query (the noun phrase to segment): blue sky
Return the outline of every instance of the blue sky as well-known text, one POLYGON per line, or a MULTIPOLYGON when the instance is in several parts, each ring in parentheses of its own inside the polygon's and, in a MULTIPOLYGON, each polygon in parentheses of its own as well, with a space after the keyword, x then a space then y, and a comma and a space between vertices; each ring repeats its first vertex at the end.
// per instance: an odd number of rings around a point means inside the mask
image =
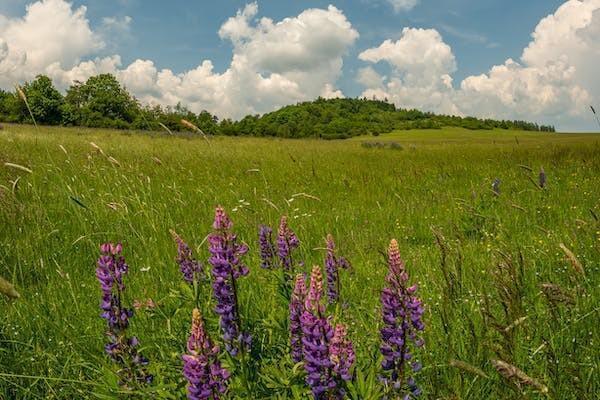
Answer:
POLYGON ((207 109, 221 116, 237 118, 246 114, 265 112, 287 103, 313 98, 317 95, 387 97, 399 106, 420 108, 438 112, 522 119, 553 123, 566 130, 595 129, 590 115, 583 111, 585 102, 594 103, 600 99, 600 81, 593 79, 590 69, 600 56, 598 41, 591 39, 600 29, 600 0, 569 1, 543 0, 379 0, 289 1, 263 0, 251 4, 246 14, 236 16, 249 2, 232 1, 132 0, 3 0, 0 6, 0 45, 7 49, 4 61, 0 58, 0 86, 11 86, 9 80, 24 80, 37 73, 47 73, 63 86, 92 72, 114 72, 141 100, 165 104, 180 101, 195 110, 207 109), (301 52, 295 56, 281 48, 269 58, 270 49, 280 45, 275 37, 283 32, 259 24, 262 17, 270 18, 275 25, 288 17, 293 21, 280 27, 291 31, 290 47, 297 45, 301 52), (331 42, 331 58, 324 53, 314 57, 314 66, 298 67, 298 60, 303 50, 315 48, 316 41, 331 42), (37 36, 54 46, 64 41, 65 51, 31 50, 37 36), (244 86, 249 93, 256 89, 259 102, 234 87, 253 79, 258 76, 255 85, 244 86), (246 29, 243 37, 235 39, 236 33, 219 31, 229 19, 234 29, 246 29), (238 67, 231 62, 235 54, 251 60, 238 67), (269 67, 278 56, 287 67, 269 67), (72 33, 59 33, 53 39, 50 32, 72 29, 72 33), (204 60, 210 60, 196 75, 192 74, 204 60), (178 90, 165 90, 165 82, 170 82, 178 90), (413 5, 395 10, 392 3, 413 5), (318 16, 306 12, 310 9, 322 10, 318 16), (169 72, 161 81, 160 72, 163 68, 169 72), (199 96, 184 88, 194 86, 199 96), (94 66, 79 64, 90 60, 94 66), (27 4, 35 4, 27 14, 27 4), (72 46, 68 41, 81 39, 72 46))

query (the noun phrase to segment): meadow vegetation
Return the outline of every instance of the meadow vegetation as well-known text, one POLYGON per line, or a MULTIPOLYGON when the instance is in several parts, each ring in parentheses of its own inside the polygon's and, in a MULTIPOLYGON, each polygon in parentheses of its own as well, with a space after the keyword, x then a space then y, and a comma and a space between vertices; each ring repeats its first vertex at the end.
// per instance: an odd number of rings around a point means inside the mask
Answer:
POLYGON ((94 129, 6 125, 0 132, 0 275, 21 297, 0 296, 0 399, 120 398, 127 397, 177 399, 185 397, 186 383, 182 371, 193 307, 201 308, 209 336, 222 347, 221 364, 231 373, 225 398, 279 399, 312 398, 304 370, 290 355, 287 296, 282 295, 278 271, 261 268, 258 235, 262 223, 276 228, 282 214, 300 241, 295 257, 298 271, 310 272, 314 264, 324 266, 327 234, 334 238, 337 250, 352 266, 340 271, 339 301, 325 310, 336 321, 344 324, 357 356, 345 394, 350 399, 382 399, 381 294, 388 271, 386 251, 393 237, 424 306, 424 346, 416 351, 423 368, 415 376, 424 399, 595 399, 600 391, 600 190, 600 138, 596 135, 540 133, 501 130, 473 131, 457 128, 397 131, 374 138, 361 136, 346 140, 211 137, 208 141, 200 137, 94 129), (252 341, 248 354, 251 368, 245 370, 225 352, 210 286, 191 287, 182 279, 171 230, 188 243, 207 269, 214 211, 221 204, 232 219, 238 243, 250 247, 243 259, 250 272, 238 281, 240 315, 252 341), (99 315, 101 290, 95 273, 100 243, 121 241, 129 269, 124 300, 137 308, 127 330, 139 339, 138 349, 149 361, 146 372, 154 377, 152 383, 126 388, 120 384, 116 366, 104 352, 106 323, 99 315))

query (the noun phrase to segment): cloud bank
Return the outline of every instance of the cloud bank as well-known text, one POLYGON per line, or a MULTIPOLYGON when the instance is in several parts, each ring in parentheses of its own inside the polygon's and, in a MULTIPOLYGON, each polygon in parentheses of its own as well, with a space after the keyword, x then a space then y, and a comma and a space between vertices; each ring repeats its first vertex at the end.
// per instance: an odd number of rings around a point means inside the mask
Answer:
MULTIPOLYGON (((92 29, 84 6, 76 7, 64 0, 39 0, 27 6, 24 17, 10 18, 0 15, 0 87, 10 89, 15 83, 32 79, 38 74, 47 74, 64 90, 75 80, 83 80, 98 73, 113 73, 140 101, 166 105, 185 104, 197 113, 205 109, 222 117, 239 118, 247 114, 264 113, 283 105, 318 97, 344 97, 335 84, 343 70, 343 60, 360 36, 341 10, 333 6, 322 9, 307 9, 297 15, 277 21, 259 15, 258 3, 250 3, 223 23, 218 32, 220 38, 233 46, 230 65, 223 72, 215 71, 212 60, 203 60, 193 69, 180 73, 158 68, 152 60, 139 59, 124 66, 119 55, 99 56, 110 53, 111 38, 130 34, 131 17, 104 17, 96 30, 92 29)), ((564 129, 594 126, 587 105, 600 103, 600 75, 596 71, 600 61, 600 0, 570 0, 539 22, 528 45, 517 60, 509 59, 479 75, 470 76, 459 82, 452 81, 458 63, 451 48, 436 29, 404 27, 399 38, 385 40, 377 46, 363 50, 358 57, 364 64, 355 77, 357 82, 363 89, 362 96, 386 98, 401 107, 411 107, 445 113, 486 117, 535 120, 553 123, 564 129)), ((417 4, 417 0, 387 0, 398 11, 409 10, 417 4)))
POLYGON ((388 98, 399 106, 419 108, 438 112, 485 117, 549 121, 567 129, 593 125, 588 105, 600 102, 600 75, 596 71, 600 61, 600 0, 570 0, 561 5, 555 12, 540 21, 532 34, 532 40, 524 50, 519 61, 508 59, 501 65, 493 66, 487 73, 466 77, 456 88, 452 83, 452 74, 456 69, 455 56, 436 29, 423 29, 405 28, 397 41, 386 40, 379 46, 365 50, 358 56, 362 60, 373 64, 381 62, 386 64, 392 69, 389 77, 381 77, 370 65, 358 72, 357 81, 366 87, 362 95, 369 97, 388 98))
MULTIPOLYGON (((234 45, 230 66, 223 73, 215 72, 211 60, 204 60, 194 69, 181 73, 175 73, 169 69, 158 69, 152 60, 136 60, 127 66, 122 66, 119 55, 80 61, 106 47, 101 34, 91 31, 85 7, 74 9, 63 0, 43 0, 28 6, 24 17, 0 22, 0 86, 9 87, 16 82, 32 78, 42 72, 53 78, 59 87, 66 88, 75 80, 82 80, 99 73, 112 73, 142 102, 172 105, 181 102, 195 111, 208 110, 220 116, 239 118, 249 114, 266 112, 283 105, 317 97, 343 97, 341 91, 335 88, 335 83, 342 71, 344 57, 359 35, 341 11, 333 6, 323 9, 307 9, 297 16, 276 21, 266 18, 257 19, 258 4, 253 2, 223 23, 218 33, 223 40, 228 40, 234 45)), ((109 17, 104 19, 103 24, 107 31, 125 31, 132 18, 118 19, 109 17)))

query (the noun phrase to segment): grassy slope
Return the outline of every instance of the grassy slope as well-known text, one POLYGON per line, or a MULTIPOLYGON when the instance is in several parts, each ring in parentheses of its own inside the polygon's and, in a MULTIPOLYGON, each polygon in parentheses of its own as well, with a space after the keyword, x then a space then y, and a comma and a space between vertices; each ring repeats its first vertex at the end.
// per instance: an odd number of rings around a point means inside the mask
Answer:
MULTIPOLYGON (((523 315, 529 317, 515 329, 513 363, 549 386, 551 398, 591 399, 600 390, 598 313, 600 248, 600 227, 589 210, 600 216, 600 136, 447 130, 398 132, 378 137, 329 142, 248 138, 214 138, 210 145, 200 139, 154 137, 93 130, 8 126, 0 132, 0 248, 0 275, 15 282, 23 297, 12 304, 0 297, 0 398, 50 398, 85 397, 107 378, 102 321, 98 316, 98 289, 93 270, 99 242, 122 239, 130 269, 128 292, 132 299, 152 298, 161 305, 156 313, 139 312, 132 327, 164 383, 179 386, 167 392, 182 394, 179 357, 188 330, 189 304, 178 297, 180 276, 173 261, 175 249, 167 230, 174 228, 206 258, 204 239, 210 228, 213 207, 218 203, 230 210, 240 237, 255 249, 257 226, 261 223, 275 224, 281 214, 287 214, 302 242, 301 255, 307 266, 322 262, 324 235, 332 232, 342 253, 352 261, 354 269, 343 275, 343 297, 349 308, 342 314, 358 349, 360 371, 375 374, 379 323, 378 299, 386 269, 381 253, 392 236, 398 239, 410 273, 427 305, 427 343, 420 380, 428 398, 521 398, 496 375, 488 360, 496 357, 493 348, 504 343, 481 313, 484 295, 489 295, 493 310, 500 312, 492 274, 501 252, 513 254, 520 250, 524 256, 523 315), (449 299, 431 226, 443 231, 453 261, 459 250, 463 261, 459 291, 449 299), (552 282, 577 292, 575 306, 551 311, 538 287, 542 282, 552 282), (586 267, 586 278, 577 277, 557 245, 563 241, 586 267), (448 366, 449 359, 460 359, 486 371, 489 380, 448 366), (403 144, 404 150, 363 148, 359 141, 395 140, 403 144), (531 182, 542 165, 548 176, 548 190, 541 191, 531 182), (498 176, 502 181, 500 198, 492 196, 489 183, 498 176), (92 141, 121 164, 115 165, 91 148, 92 141), (32 175, 3 165, 7 161, 32 168, 32 175), (49 379, 18 378, 14 375, 44 376, 49 379), (9 189, 19 176, 14 196, 9 189), (88 208, 78 206, 70 197, 77 199, 88 208), (531 174, 519 164, 534 168, 531 174)), ((279 360, 288 340, 282 327, 286 306, 276 297, 272 274, 259 268, 256 250, 247 257, 252 273, 241 282, 244 313, 254 326, 255 342, 263 360, 260 372, 266 376, 292 375, 287 360, 279 360)), ((253 398, 286 396, 283 383, 267 390, 265 378, 258 377, 253 398)), ((243 393, 237 381, 231 391, 243 393)), ((527 398, 544 397, 528 391, 527 398)))

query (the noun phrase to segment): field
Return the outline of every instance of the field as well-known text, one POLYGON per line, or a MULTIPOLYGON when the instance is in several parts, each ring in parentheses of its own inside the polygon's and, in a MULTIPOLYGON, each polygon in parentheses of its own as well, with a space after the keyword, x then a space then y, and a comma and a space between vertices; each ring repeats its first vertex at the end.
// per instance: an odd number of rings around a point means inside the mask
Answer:
MULTIPOLYGON (((114 367, 104 352, 106 322, 99 317, 100 290, 94 271, 100 243, 121 240, 130 269, 127 279, 127 301, 152 299, 157 307, 136 312, 129 330, 138 337, 155 379, 151 386, 136 392, 141 398, 183 398, 186 390, 180 367, 193 306, 174 259, 177 250, 168 230, 173 229, 191 245, 200 259, 208 259, 206 237, 211 229, 215 205, 222 205, 230 214, 240 239, 251 247, 245 258, 251 273, 240 281, 241 313, 253 336, 254 365, 250 384, 234 375, 227 398, 309 398, 301 368, 295 368, 288 354, 287 305, 278 294, 274 272, 260 269, 256 234, 261 223, 276 227, 282 214, 301 240, 299 255, 307 272, 313 264, 323 264, 325 236, 332 233, 341 254, 349 259, 353 268, 340 272, 342 305, 329 311, 346 324, 358 356, 350 397, 354 399, 380 399, 379 368, 380 293, 387 269, 384 255, 390 239, 396 238, 409 273, 425 305, 425 346, 419 354, 424 367, 417 377, 426 399, 595 399, 600 388, 600 135, 451 130, 395 132, 377 137, 359 137, 344 141, 292 140, 217 137, 209 139, 82 129, 6 126, 0 132, 0 276, 14 283, 22 297, 13 301, 0 296, 0 399, 117 398, 114 367), (491 360, 505 360, 531 378, 500 376, 491 360), (538 175, 542 166, 548 179, 545 189, 538 187, 538 175), (500 180, 497 195, 491 188, 496 177, 500 180)), ((209 308, 210 294, 204 289, 209 334, 218 342, 218 325, 209 308)))

